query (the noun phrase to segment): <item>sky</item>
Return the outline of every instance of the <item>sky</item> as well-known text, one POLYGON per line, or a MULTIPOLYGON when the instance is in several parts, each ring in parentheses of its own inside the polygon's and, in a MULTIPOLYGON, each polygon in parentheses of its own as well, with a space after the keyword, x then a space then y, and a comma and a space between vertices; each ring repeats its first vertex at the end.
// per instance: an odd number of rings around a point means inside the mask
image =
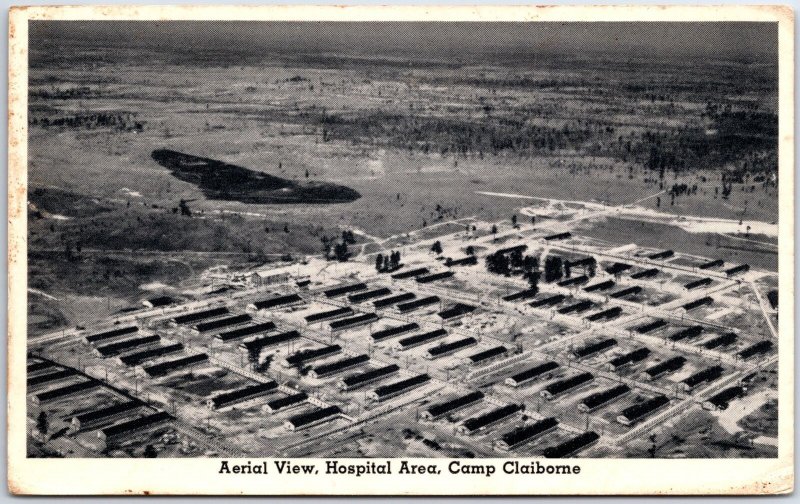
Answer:
POLYGON ((31 47, 46 41, 85 45, 139 47, 179 52, 185 49, 314 53, 332 53, 403 56, 434 59, 507 54, 571 54, 618 53, 641 57, 682 57, 777 62, 777 23, 719 22, 691 23, 659 22, 635 23, 606 22, 584 23, 523 22, 519 23, 423 23, 259 22, 191 22, 33 21, 30 28, 31 47))

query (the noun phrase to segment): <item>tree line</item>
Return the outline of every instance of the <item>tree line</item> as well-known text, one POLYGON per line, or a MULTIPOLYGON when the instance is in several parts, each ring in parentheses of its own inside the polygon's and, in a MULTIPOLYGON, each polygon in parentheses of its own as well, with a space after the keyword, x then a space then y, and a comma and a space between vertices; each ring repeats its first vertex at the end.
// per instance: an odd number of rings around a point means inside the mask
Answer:
POLYGON ((129 112, 125 113, 100 112, 96 113, 82 114, 70 116, 46 117, 41 117, 32 116, 29 123, 34 126, 39 126, 43 128, 54 127, 79 128, 91 129, 102 128, 110 128, 122 131, 143 131, 145 122, 136 120, 136 114, 129 112))
POLYGON ((559 126, 544 125, 536 121, 542 114, 530 114, 515 108, 498 114, 489 103, 477 107, 482 112, 468 117, 434 115, 413 109, 406 111, 363 110, 346 113, 330 113, 324 108, 311 107, 296 110, 292 113, 271 112, 265 117, 274 120, 293 120, 315 125, 323 142, 338 141, 382 145, 418 153, 469 157, 474 156, 516 154, 522 156, 551 156, 563 151, 572 151, 599 157, 610 157, 655 171, 691 171, 699 167, 724 168, 735 171, 777 172, 777 113, 733 104, 708 104, 706 109, 687 119, 685 126, 679 128, 634 130, 621 136, 614 121, 596 118, 568 120, 559 126))
MULTIPOLYGON (((574 266, 572 262, 555 255, 548 255, 543 266, 540 270, 540 258, 535 255, 525 255, 522 249, 514 249, 510 251, 498 251, 488 255, 486 259, 486 269, 491 273, 507 276, 520 275, 528 281, 531 288, 537 290, 539 281, 541 277, 547 283, 557 282, 563 278, 571 278, 574 266)), ((591 277, 596 275, 597 261, 591 256, 585 263, 581 262, 580 266, 586 276, 591 277)))
POLYGON ((401 261, 401 255, 400 251, 391 250, 387 256, 385 256, 381 253, 377 253, 375 260, 375 267, 377 272, 382 273, 390 272, 399 269, 402 264, 401 261))

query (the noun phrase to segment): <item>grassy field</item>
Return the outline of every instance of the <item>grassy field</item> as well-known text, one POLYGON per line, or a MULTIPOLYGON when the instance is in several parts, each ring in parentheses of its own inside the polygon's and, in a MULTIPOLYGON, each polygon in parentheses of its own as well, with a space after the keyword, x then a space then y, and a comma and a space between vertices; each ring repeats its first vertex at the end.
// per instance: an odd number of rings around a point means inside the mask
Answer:
POLYGON ((720 234, 712 233, 690 233, 675 226, 646 222, 648 223, 615 218, 607 218, 602 221, 591 223, 580 230, 581 234, 617 243, 636 243, 641 246, 659 249, 673 249, 689 254, 712 258, 720 258, 734 265, 747 263, 754 267, 777 272, 778 250, 750 244, 745 244, 720 234))

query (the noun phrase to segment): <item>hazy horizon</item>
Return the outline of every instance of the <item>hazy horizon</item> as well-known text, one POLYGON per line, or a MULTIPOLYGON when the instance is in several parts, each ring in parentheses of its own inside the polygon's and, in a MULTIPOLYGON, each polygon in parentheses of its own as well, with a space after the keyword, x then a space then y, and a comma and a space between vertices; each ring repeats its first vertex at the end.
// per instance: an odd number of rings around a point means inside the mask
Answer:
POLYGON ((777 64, 777 23, 725 22, 680 23, 672 22, 586 22, 576 23, 530 22, 504 23, 381 22, 363 23, 345 22, 173 21, 167 22, 131 21, 31 21, 30 32, 31 53, 53 45, 138 48, 169 53, 191 50, 228 52, 252 55, 261 52, 304 54, 325 54, 336 53, 355 56, 400 56, 424 60, 450 59, 457 61, 493 57, 532 57, 563 54, 578 55, 583 54, 618 53, 629 58, 661 58, 668 57, 722 59, 777 64))

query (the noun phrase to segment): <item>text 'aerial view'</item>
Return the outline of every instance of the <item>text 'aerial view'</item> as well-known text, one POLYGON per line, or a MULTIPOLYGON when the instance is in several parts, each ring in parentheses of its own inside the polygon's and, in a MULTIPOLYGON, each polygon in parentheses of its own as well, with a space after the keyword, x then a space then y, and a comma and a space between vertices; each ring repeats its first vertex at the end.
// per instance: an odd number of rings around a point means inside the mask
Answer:
POLYGON ((778 23, 576 23, 97 21, 32 21, 28 24, 27 456, 31 458, 222 457, 407 458, 776 458, 778 452, 778 23))

